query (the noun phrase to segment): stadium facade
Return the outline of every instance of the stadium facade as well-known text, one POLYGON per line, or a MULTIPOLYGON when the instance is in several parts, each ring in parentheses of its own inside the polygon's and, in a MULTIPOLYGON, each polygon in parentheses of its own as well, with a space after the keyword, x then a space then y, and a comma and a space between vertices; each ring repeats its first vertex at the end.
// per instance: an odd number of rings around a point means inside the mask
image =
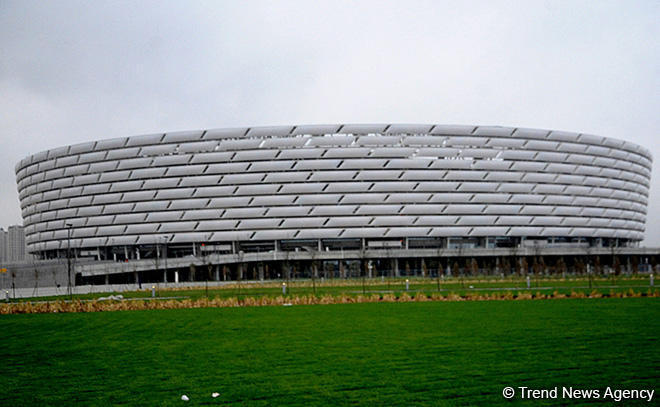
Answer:
POLYGON ((311 250, 322 252, 374 248, 490 248, 538 245, 545 247, 635 247, 644 237, 652 158, 648 150, 630 142, 586 134, 532 129, 488 126, 364 124, 237 128, 165 133, 96 141, 53 149, 27 157, 15 166, 28 250, 43 259, 66 257, 69 247, 75 256, 110 261, 129 261, 162 256, 177 258, 210 254, 311 250))

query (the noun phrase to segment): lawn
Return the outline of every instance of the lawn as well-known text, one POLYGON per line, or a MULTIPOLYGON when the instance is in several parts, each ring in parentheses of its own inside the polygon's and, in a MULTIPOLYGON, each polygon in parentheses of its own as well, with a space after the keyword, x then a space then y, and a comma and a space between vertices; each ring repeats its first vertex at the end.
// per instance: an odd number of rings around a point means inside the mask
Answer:
MULTIPOLYGON (((660 376, 659 324, 659 298, 605 298, 526 301, 488 301, 354 304, 278 307, 256 307, 57 314, 4 315, 0 317, 1 405, 141 405, 177 406, 190 405, 439 405, 512 404, 501 396, 503 386, 605 388, 654 389, 660 376), (183 393, 191 398, 187 403, 179 399, 183 393), (213 400, 211 393, 217 391, 221 395, 213 400)), ((547 400, 546 404, 563 405, 567 400, 547 400)))

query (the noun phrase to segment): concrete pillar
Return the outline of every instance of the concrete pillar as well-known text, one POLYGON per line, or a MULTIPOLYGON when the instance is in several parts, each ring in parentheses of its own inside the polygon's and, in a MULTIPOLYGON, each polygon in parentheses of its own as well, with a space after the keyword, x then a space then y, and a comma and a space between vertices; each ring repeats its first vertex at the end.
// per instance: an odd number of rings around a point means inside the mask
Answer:
POLYGON ((214 272, 214 281, 220 281, 220 266, 218 265, 216 265, 214 272))
POLYGON ((264 267, 263 263, 259 263, 258 268, 258 277, 260 281, 263 281, 264 279, 264 267))
POLYGON ((179 283, 179 273, 177 269, 174 274, 175 280, 174 282, 177 283, 179 283))
POLYGON ((105 285, 109 285, 109 274, 105 274, 105 285))
POLYGON ((392 263, 393 275, 396 277, 400 277, 400 272, 398 262, 398 258, 394 258, 392 259, 392 263))
POLYGON ((237 266, 238 274, 238 278, 239 280, 243 280, 244 276, 244 266, 242 263, 238 263, 237 266))
POLYGON ((163 270, 163 282, 166 283, 168 282, 167 277, 167 270, 163 270))

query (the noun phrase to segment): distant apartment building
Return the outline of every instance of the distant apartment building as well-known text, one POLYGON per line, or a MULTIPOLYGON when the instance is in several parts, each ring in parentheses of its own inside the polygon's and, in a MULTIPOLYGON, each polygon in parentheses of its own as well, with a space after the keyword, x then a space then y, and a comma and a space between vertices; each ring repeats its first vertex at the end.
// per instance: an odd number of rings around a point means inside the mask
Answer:
POLYGON ((23 261, 27 259, 25 235, 23 226, 17 225, 9 226, 7 231, 1 228, 0 229, 0 261, 13 262, 23 261))

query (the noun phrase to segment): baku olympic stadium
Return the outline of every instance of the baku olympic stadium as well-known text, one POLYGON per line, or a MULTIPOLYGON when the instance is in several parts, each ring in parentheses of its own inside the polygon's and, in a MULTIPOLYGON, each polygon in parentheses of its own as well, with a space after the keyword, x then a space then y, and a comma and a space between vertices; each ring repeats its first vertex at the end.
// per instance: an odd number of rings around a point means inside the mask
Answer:
POLYGON ((23 159, 15 168, 28 250, 41 259, 69 257, 91 260, 77 269, 82 279, 104 274, 132 275, 137 271, 161 270, 160 274, 142 278, 171 281, 186 269, 205 264, 221 266, 238 279, 254 265, 253 277, 264 278, 263 264, 267 264, 266 279, 282 271, 274 262, 357 259, 368 258, 379 263, 408 256, 427 260, 459 255, 463 250, 495 256, 514 251, 547 250, 606 250, 636 246, 644 237, 652 158, 647 149, 629 142, 593 135, 558 131, 488 126, 369 124, 320 125, 234 128, 165 133, 94 141, 44 151, 23 159))

